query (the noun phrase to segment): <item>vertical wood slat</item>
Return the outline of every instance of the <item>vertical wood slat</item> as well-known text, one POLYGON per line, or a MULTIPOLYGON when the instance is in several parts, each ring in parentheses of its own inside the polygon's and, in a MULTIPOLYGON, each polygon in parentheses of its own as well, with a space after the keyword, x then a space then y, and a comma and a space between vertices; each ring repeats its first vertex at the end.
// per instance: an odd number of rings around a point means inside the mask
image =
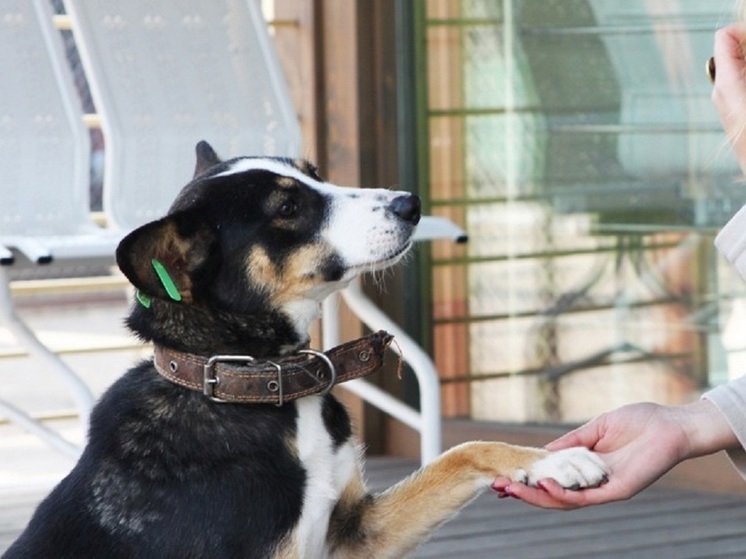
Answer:
MULTIPOLYGON (((425 46, 427 106, 418 109, 427 112, 429 143, 429 200, 436 201, 466 198, 464 160, 464 124, 462 118, 446 117, 432 118, 431 111, 464 106, 463 57, 463 32, 460 28, 444 27, 429 27, 425 25, 425 46)), ((467 325, 449 323, 437 324, 438 320, 469 315, 468 288, 466 266, 434 266, 432 270, 433 340, 433 350, 441 378, 447 379, 462 376, 470 371, 469 348, 469 329, 467 325)), ((468 416, 470 409, 470 385, 465 381, 444 384, 441 390, 444 417, 468 416)), ((456 19, 460 16, 460 2, 452 0, 431 0, 426 3, 425 23, 433 18, 456 19)), ((433 260, 451 258, 464 252, 464 248, 447 243, 436 243, 431 247, 433 260)), ((465 226, 465 211, 463 207, 433 207, 433 213, 445 216, 465 226)))
POLYGON ((277 21, 295 22, 293 25, 272 26, 273 38, 283 67, 290 91, 300 122, 303 141, 303 156, 321 166, 319 145, 322 128, 318 106, 323 95, 323 89, 319 74, 322 63, 318 47, 320 22, 317 16, 317 0, 274 0, 274 15, 277 21))

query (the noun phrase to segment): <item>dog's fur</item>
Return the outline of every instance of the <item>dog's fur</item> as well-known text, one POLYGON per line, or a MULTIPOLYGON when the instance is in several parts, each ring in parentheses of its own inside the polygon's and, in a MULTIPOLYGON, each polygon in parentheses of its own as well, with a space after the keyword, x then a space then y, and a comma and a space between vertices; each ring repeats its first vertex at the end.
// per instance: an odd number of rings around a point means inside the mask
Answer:
MULTIPOLYGON (((455 447, 407 479, 379 495, 369 494, 364 483, 359 449, 347 413, 333 395, 311 396, 280 406, 217 403, 162 378, 149 360, 130 370, 107 391, 92 413, 89 441, 77 465, 39 507, 26 530, 3 557, 43 559, 190 558, 321 558, 325 557, 396 558, 404 556, 500 475, 528 482, 551 476, 567 487, 599 484, 605 474, 600 461, 584 449, 553 453, 494 442, 474 442, 455 447)), ((362 272, 380 270, 395 262, 409 247, 419 215, 419 199, 404 192, 339 188, 323 181, 308 162, 273 158, 238 158, 222 163, 208 144, 200 142, 195 178, 183 189, 166 217, 135 230, 122 241, 116 255, 122 270, 139 291, 153 298, 150 308, 135 303, 127 324, 142 338, 176 350, 202 355, 250 354, 258 358, 288 354, 307 345, 309 324, 318 316, 320 300, 362 272), (172 300, 150 264, 154 258, 164 265, 180 293, 181 301, 172 300)))

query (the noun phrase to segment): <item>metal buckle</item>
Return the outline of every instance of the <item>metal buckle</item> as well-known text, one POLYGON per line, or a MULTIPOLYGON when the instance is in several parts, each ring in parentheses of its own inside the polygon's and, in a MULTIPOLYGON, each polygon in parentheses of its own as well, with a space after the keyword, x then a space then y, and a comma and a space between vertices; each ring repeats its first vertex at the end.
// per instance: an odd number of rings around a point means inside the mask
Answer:
POLYGON ((337 377, 337 372, 333 363, 325 353, 312 349, 303 349, 298 351, 298 353, 312 355, 320 358, 326 365, 330 373, 330 383, 319 394, 323 396, 329 393, 336 383, 337 377))
POLYGON ((220 403, 229 403, 229 401, 214 396, 216 387, 219 383, 219 379, 215 374, 215 365, 220 362, 237 362, 246 363, 256 361, 254 357, 246 355, 216 355, 211 357, 204 366, 203 381, 203 394, 213 401, 220 403))
MULTIPOLYGON (((275 405, 280 408, 284 403, 284 398, 282 374, 282 365, 270 360, 259 360, 249 355, 216 355, 209 358, 203 369, 203 394, 211 400, 218 403, 230 403, 230 401, 215 396, 215 389, 220 383, 215 371, 216 364, 221 362, 244 363, 266 362, 277 369, 277 379, 269 381, 267 387, 270 392, 277 393, 278 401, 275 405)), ((319 394, 323 396, 329 393, 336 383, 337 379, 337 372, 334 365, 327 355, 322 352, 311 349, 302 349, 297 353, 313 355, 321 359, 328 368, 330 375, 330 380, 328 384, 319 394)), ((321 379, 317 376, 316 380, 321 384, 321 379)))
MULTIPOLYGON (((258 362, 254 357, 246 355, 217 355, 211 357, 204 366, 203 383, 203 394, 211 400, 218 403, 232 403, 228 400, 222 399, 215 396, 215 389, 219 383, 219 379, 215 374, 215 365, 220 362, 236 362, 241 363, 258 362)), ((278 363, 268 360, 263 360, 277 369, 277 380, 273 380, 268 383, 268 389, 272 392, 278 392, 278 400, 277 407, 281 407, 284 403, 284 398, 282 376, 282 367, 278 363)))

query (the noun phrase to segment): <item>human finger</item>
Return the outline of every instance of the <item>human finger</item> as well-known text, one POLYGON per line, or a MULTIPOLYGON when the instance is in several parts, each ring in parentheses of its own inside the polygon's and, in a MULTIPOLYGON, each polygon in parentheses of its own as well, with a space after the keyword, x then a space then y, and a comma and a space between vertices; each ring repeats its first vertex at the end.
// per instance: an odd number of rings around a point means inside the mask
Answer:
POLYGON ((563 493, 555 491, 553 486, 551 492, 542 487, 535 487, 529 486, 519 483, 513 483, 504 487, 502 492, 498 492, 498 496, 503 495, 521 500, 531 505, 545 509, 570 510, 585 506, 581 503, 576 503, 573 498, 568 499, 563 493))
POLYGON ((569 510, 621 500, 625 498, 613 485, 609 490, 608 483, 597 488, 590 488, 578 490, 567 489, 563 487, 553 479, 546 479, 538 482, 538 487, 531 487, 523 484, 515 483, 508 485, 503 488, 504 493, 511 497, 519 499, 534 506, 550 509, 569 510))

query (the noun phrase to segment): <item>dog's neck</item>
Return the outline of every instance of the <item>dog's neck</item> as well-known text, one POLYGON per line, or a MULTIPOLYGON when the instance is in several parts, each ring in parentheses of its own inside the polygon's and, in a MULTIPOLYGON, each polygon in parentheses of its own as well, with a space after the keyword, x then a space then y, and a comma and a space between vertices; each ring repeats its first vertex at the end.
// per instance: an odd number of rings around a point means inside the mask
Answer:
POLYGON ((297 325, 283 313, 263 311, 255 314, 238 314, 192 305, 167 301, 154 298, 150 308, 144 308, 136 302, 126 322, 128 327, 141 339, 180 351, 206 356, 218 354, 248 354, 259 358, 286 354, 308 345, 309 337, 307 333, 299 333, 297 325))
POLYGON ((299 339, 308 339, 308 333, 311 328, 311 324, 321 316, 321 304, 317 301, 310 299, 298 299, 284 306, 282 311, 292 325, 299 339))

